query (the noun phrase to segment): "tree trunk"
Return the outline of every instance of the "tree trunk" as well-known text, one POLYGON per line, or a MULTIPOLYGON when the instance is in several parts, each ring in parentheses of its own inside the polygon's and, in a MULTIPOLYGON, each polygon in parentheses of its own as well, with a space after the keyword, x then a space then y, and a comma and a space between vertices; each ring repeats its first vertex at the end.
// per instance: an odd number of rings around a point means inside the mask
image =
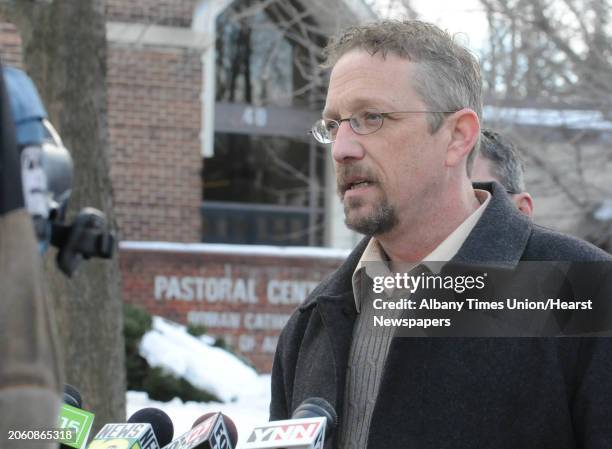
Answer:
MULTIPOLYGON (((105 2, 96 0, 64 0, 51 3, 14 1, 12 18, 22 35, 25 68, 39 88, 52 122, 60 134, 74 161, 74 180, 68 220, 84 207, 89 206, 101 209, 115 226, 114 222, 108 139, 106 71, 105 2)), ((47 260, 49 287, 57 312, 58 326, 67 382, 76 386, 83 395, 83 408, 96 414, 94 431, 106 423, 125 420, 125 374, 122 306, 118 259, 116 255, 111 261, 90 260, 82 262, 71 279, 67 279, 56 268, 54 261, 47 260)))

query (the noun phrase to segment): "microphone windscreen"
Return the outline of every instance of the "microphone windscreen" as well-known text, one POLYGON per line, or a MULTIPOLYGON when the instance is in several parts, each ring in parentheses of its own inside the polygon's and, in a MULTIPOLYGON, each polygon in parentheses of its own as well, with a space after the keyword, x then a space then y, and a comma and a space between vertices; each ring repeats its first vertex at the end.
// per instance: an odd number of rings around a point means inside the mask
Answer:
POLYGON ((71 406, 78 408, 82 408, 82 398, 80 393, 77 388, 69 384, 65 384, 63 398, 63 402, 71 406))
POLYGON ((291 418, 296 419, 318 417, 326 417, 326 435, 329 436, 330 432, 336 428, 338 419, 336 412, 332 405, 324 399, 319 397, 311 397, 303 401, 296 409, 293 413, 291 418))
MULTIPOLYGON (((237 428, 233 420, 223 413, 222 415, 227 428, 232 445, 235 449, 238 439, 238 433, 237 428)), ((209 412, 202 415, 197 419, 193 422, 192 429, 209 418, 217 414, 215 413, 216 412, 209 412)))
POLYGON ((194 422, 191 428, 193 429, 195 427, 206 420, 212 416, 216 414, 216 412, 209 412, 202 415, 194 421, 194 422))
POLYGON ((136 412, 128 419, 128 423, 148 423, 150 424, 157 439, 159 446, 161 447, 165 446, 171 442, 174 435, 174 429, 173 424, 169 416, 161 410, 157 408, 150 407, 148 408, 144 408, 136 412))

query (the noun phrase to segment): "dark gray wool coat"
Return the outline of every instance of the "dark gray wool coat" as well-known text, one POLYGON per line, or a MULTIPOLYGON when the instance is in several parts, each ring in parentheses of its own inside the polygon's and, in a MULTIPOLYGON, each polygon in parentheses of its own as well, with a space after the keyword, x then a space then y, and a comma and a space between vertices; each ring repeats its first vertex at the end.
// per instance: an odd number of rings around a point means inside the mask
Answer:
MULTIPOLYGON (((391 342, 370 426, 367 449, 413 448, 418 449, 524 449, 612 448, 612 338, 395 338, 391 342)), ((302 401, 313 396, 324 397, 335 407, 342 426, 344 389, 347 363, 356 313, 351 284, 351 276, 368 242, 364 238, 339 269, 319 285, 289 320, 280 337, 272 373, 272 400, 270 410, 272 420, 287 419, 302 401)), ((454 259, 463 262, 498 262, 516 264, 519 260, 612 261, 610 255, 578 239, 551 231, 535 225, 515 209, 500 185, 493 183, 478 186, 492 192, 492 198, 482 217, 454 259)), ((325 444, 326 449, 336 448, 338 431, 325 444)))

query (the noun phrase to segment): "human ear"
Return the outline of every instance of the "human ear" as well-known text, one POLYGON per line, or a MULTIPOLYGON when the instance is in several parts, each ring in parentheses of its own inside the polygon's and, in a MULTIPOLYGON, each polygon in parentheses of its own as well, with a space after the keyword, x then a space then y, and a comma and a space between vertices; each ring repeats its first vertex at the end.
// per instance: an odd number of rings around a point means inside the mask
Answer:
POLYGON ((477 141, 480 131, 480 126, 477 114, 469 108, 465 108, 452 114, 447 120, 447 124, 450 128, 450 139, 447 147, 447 151, 445 163, 447 167, 453 167, 459 165, 463 160, 467 160, 467 157, 477 141))
POLYGON ((525 214, 527 217, 532 218, 533 214, 533 200, 530 194, 526 192, 522 192, 517 194, 513 194, 512 197, 514 203, 521 213, 525 214))

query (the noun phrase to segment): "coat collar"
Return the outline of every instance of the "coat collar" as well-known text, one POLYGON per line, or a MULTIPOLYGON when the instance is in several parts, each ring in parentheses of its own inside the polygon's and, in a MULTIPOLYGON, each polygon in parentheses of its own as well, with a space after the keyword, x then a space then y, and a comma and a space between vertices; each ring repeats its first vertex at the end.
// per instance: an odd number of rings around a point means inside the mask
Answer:
POLYGON ((352 294, 352 275, 369 241, 369 237, 365 237, 356 246, 349 255, 343 264, 326 279, 317 286, 305 303, 300 306, 300 310, 303 311, 315 305, 321 297, 329 297, 333 302, 341 299, 348 293, 352 294))
POLYGON ((517 265, 526 247, 532 231, 533 225, 530 219, 518 211, 501 185, 496 182, 474 184, 475 188, 487 190, 492 194, 491 200, 477 224, 466 240, 452 262, 476 264, 482 263, 499 265, 511 268, 517 265))

